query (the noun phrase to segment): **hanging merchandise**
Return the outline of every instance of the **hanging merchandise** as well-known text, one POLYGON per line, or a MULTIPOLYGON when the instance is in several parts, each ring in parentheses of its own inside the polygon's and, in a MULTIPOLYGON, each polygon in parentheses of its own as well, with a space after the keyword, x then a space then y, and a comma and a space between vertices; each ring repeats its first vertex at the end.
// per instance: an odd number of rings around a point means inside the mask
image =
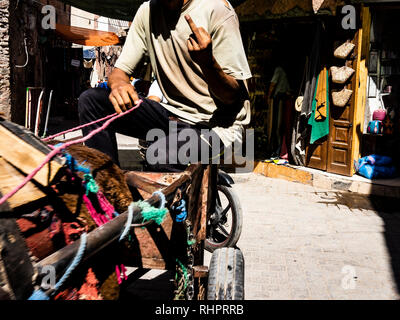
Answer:
POLYGON ((334 52, 334 56, 337 58, 344 59, 346 59, 354 48, 355 48, 355 45, 353 43, 347 42, 338 47, 334 52))
POLYGON ((302 105, 304 100, 304 96, 298 96, 295 102, 295 109, 297 112, 301 112, 302 105))
POLYGON ((333 82, 339 84, 343 84, 347 82, 353 74, 354 74, 355 70, 351 68, 346 66, 341 67, 337 67, 333 66, 335 67, 331 67, 332 79, 333 82))
POLYGON ((327 109, 329 98, 327 98, 328 86, 328 81, 323 81, 322 79, 328 78, 328 76, 327 69, 324 67, 320 74, 320 76, 321 82, 320 80, 318 87, 317 85, 316 100, 316 106, 314 116, 315 116, 315 120, 319 122, 325 121, 327 117, 327 109))
POLYGON ((88 61, 84 59, 83 63, 84 67, 84 68, 88 69, 92 69, 93 67, 93 60, 88 60, 88 61))
POLYGON ((371 134, 382 134, 383 132, 383 125, 382 121, 376 120, 372 120, 374 121, 370 121, 367 130, 367 132, 371 134))
POLYGON ((323 32, 322 24, 318 23, 316 27, 316 31, 314 39, 310 57, 308 60, 308 64, 306 70, 305 84, 304 95, 303 103, 301 113, 302 116, 309 117, 312 111, 312 104, 315 91, 316 83, 319 71, 318 69, 320 65, 320 57, 321 47, 323 42, 323 38, 322 36, 323 32))
POLYGON ((378 109, 373 112, 373 120, 384 121, 386 116, 386 110, 384 109, 378 109))
POLYGON ((349 101, 352 95, 353 91, 345 88, 340 91, 333 91, 332 94, 332 99, 333 105, 337 106, 338 107, 345 107, 349 101))
POLYGON ((308 122, 311 127, 311 131, 310 144, 314 144, 318 140, 328 135, 329 133, 329 79, 328 72, 325 66, 321 71, 317 79, 317 84, 313 102, 312 110, 312 114, 308 122))
POLYGON ((306 57, 305 68, 303 73, 303 77, 301 83, 298 96, 295 102, 295 109, 297 112, 301 112, 303 104, 304 98, 304 92, 303 88, 305 83, 306 78, 306 74, 308 67, 309 64, 308 57, 306 57))

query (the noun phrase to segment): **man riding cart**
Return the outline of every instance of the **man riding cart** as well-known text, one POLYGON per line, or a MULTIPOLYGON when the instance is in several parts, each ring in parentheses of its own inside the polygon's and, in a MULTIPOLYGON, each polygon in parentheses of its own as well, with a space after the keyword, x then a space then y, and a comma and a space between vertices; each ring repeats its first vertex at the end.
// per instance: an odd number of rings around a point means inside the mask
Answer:
MULTIPOLYGON (((147 156, 157 170, 169 170, 173 168, 184 168, 190 158, 191 163, 200 162, 201 155, 214 145, 213 153, 207 160, 223 154, 223 150, 243 141, 244 127, 250 123, 250 106, 246 84, 251 75, 242 42, 237 15, 231 5, 225 0, 212 1, 200 0, 152 0, 142 4, 137 12, 129 31, 124 48, 109 79, 108 85, 109 89, 90 89, 82 94, 79 100, 79 115, 82 123, 88 123, 116 112, 120 113, 132 107, 142 100, 141 106, 126 116, 117 121, 107 130, 97 135, 86 144, 107 154, 118 164, 117 146, 115 132, 145 140, 151 130, 160 129, 165 135, 157 140, 157 144, 152 147, 157 159, 147 156), (130 82, 130 75, 135 76, 135 71, 145 54, 149 56, 155 77, 167 103, 160 103, 139 96, 130 82), (188 142, 184 139, 176 139, 184 129, 191 129, 189 157, 178 157, 180 148, 188 142), (170 145, 170 141, 177 142, 170 145), (175 124, 169 125, 172 120, 175 124)), ((96 124, 84 130, 85 134, 96 128, 96 124)))

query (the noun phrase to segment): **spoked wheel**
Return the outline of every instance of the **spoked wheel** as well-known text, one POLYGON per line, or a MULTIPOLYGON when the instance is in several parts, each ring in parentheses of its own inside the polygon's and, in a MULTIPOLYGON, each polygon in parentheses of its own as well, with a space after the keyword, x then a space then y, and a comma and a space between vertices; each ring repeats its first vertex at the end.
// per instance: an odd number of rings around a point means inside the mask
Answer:
POLYGON ((211 252, 219 248, 228 247, 234 247, 237 243, 240 237, 242 228, 242 209, 238 197, 231 188, 222 185, 218 185, 218 191, 216 201, 216 207, 214 211, 211 215, 207 227, 207 238, 205 242, 205 249, 211 252))

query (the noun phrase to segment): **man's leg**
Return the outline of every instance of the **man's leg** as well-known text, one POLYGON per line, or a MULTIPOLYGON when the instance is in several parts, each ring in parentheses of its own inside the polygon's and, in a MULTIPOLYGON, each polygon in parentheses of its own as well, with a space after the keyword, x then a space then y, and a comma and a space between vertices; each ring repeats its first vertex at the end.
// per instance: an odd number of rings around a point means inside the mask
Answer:
POLYGON ((215 132, 207 130, 203 135, 202 129, 206 129, 175 121, 173 126, 174 130, 166 132, 166 136, 160 138, 149 146, 146 156, 146 160, 150 164, 148 168, 151 171, 182 171, 186 169, 189 164, 199 163, 206 164, 210 164, 214 162, 219 163, 224 150, 223 143, 215 132))
MULTIPOLYGON (((139 108, 113 122, 107 129, 102 131, 86 142, 86 146, 94 148, 105 153, 111 157, 114 162, 118 164, 118 154, 117 143, 115 133, 119 133, 141 139, 145 139, 148 131, 157 127, 167 133, 168 129, 169 112, 166 109, 156 102, 143 98, 143 102, 139 108)), ((80 96, 78 106, 79 112, 79 116, 81 124, 86 124, 104 117, 111 114, 116 113, 108 97, 110 93, 109 89, 96 88, 87 90, 80 96)), ((83 129, 83 134, 86 135, 102 125, 104 123, 98 123, 83 129)))
MULTIPOLYGON (((151 166, 151 170, 162 171, 167 171, 184 170, 189 162, 179 160, 179 151, 181 147, 191 145, 190 150, 196 150, 197 156, 196 160, 187 156, 192 159, 191 163, 202 161, 202 152, 209 152, 210 156, 208 158, 218 157, 219 154, 212 154, 209 146, 212 144, 211 137, 201 138, 200 133, 200 129, 183 122, 176 122, 176 132, 170 132, 170 120, 171 114, 160 104, 152 100, 142 98, 143 102, 139 108, 113 122, 107 129, 102 131, 86 142, 86 146, 94 148, 105 153, 111 157, 114 162, 118 164, 118 154, 117 143, 115 133, 119 133, 141 139, 146 140, 148 132, 153 129, 160 129, 165 135, 148 148, 156 149, 155 156, 163 161, 151 166), (185 141, 178 141, 178 134, 187 128, 192 131, 192 139, 185 141), (209 143, 205 142, 206 139, 209 143)), ((110 92, 109 89, 96 88, 85 91, 79 99, 79 115, 81 124, 86 124, 114 113, 114 109, 108 98, 110 92)), ((83 134, 86 135, 102 125, 104 123, 98 123, 83 129, 83 134)))

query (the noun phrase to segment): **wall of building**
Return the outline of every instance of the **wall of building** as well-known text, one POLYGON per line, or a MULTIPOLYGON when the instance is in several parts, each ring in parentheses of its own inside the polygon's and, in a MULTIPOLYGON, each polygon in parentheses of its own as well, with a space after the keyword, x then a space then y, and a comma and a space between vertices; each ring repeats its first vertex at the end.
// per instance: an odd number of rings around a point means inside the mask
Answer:
MULTIPOLYGON (((23 125, 25 121, 26 91, 27 87, 40 87, 44 86, 46 75, 44 68, 47 62, 47 53, 50 47, 54 46, 54 30, 43 30, 41 26, 43 15, 41 12, 43 5, 52 5, 56 7, 57 15, 57 23, 70 24, 70 7, 56 0, 42 1, 42 4, 36 1, 30 3, 17 0, 0 0, 0 3, 10 9, 7 14, 3 9, 1 12, 0 21, 6 21, 8 13, 8 30, 9 40, 6 46, 8 45, 8 53, 9 65, 5 64, 5 71, 9 71, 10 79, 8 91, 10 93, 8 105, 4 104, 7 114, 12 121, 23 125)), ((3 86, 4 101, 6 99, 7 85, 3 86)), ((6 85, 8 80, 3 80, 6 85)), ((7 72, 2 72, 2 74, 7 74, 7 72)))
POLYGON ((75 7, 71 7, 71 26, 82 27, 82 28, 93 29, 97 29, 97 21, 95 21, 97 17, 95 14, 79 9, 75 7))
POLYGON ((9 0, 1 0, 0 3, 0 112, 6 116, 9 120, 11 116, 11 101, 10 78, 9 53, 9 23, 8 25, 9 17, 9 0))

